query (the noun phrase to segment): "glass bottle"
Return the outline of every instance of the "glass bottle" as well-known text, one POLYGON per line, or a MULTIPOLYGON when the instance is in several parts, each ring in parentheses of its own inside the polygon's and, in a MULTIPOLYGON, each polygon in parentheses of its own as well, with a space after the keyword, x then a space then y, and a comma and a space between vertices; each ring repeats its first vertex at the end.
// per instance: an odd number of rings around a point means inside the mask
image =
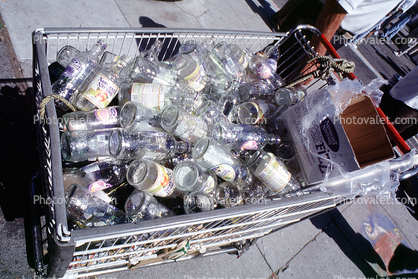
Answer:
POLYGON ((229 121, 223 114, 218 104, 211 100, 208 100, 204 102, 195 110, 194 115, 202 119, 204 119, 208 127, 208 131, 212 130, 213 126, 218 123, 223 122, 229 122, 229 121))
POLYGON ((86 111, 92 110, 96 108, 103 108, 107 107, 119 91, 119 87, 121 83, 127 77, 121 75, 122 71, 129 63, 129 59, 125 54, 116 60, 110 67, 101 67, 98 69, 96 74, 86 87, 78 96, 74 104, 78 109, 86 111))
POLYGON ((56 61, 65 68, 67 67, 72 60, 80 51, 76 48, 70 45, 67 45, 63 47, 57 52, 56 61))
POLYGON ((246 52, 250 57, 249 68, 258 78, 265 82, 266 82, 275 88, 279 88, 283 86, 284 86, 284 82, 282 78, 278 75, 275 72, 275 71, 265 58, 262 55, 256 54, 255 55, 250 52, 246 52))
POLYGON ((156 200, 153 196, 137 189, 135 189, 127 199, 124 208, 127 216, 132 223, 137 223, 144 220, 150 220, 158 218, 162 218, 167 217, 175 215, 171 210, 161 203, 156 200))
POLYGON ((206 82, 204 78, 205 75, 203 67, 194 60, 190 55, 186 54, 180 54, 174 59, 173 64, 173 68, 180 77, 185 81, 188 86, 194 90, 199 91, 203 90, 206 86, 206 82))
POLYGON ((279 88, 275 93, 275 101, 276 103, 279 107, 278 111, 282 112, 291 106, 303 100, 307 94, 305 89, 303 88, 279 88))
POLYGON ((248 168, 242 163, 227 149, 223 146, 217 143, 214 139, 208 138, 203 138, 198 141, 192 150, 193 159, 205 170, 214 172, 219 177, 224 180, 239 183, 248 183, 252 178, 248 168))
POLYGON ((141 56, 136 56, 133 63, 132 70, 129 75, 129 78, 135 83, 148 83, 165 85, 170 86, 175 86, 179 79, 178 75, 174 71, 161 66, 155 63, 155 61, 151 61, 141 56))
POLYGON ((172 105, 166 108, 165 108, 161 115, 161 127, 175 136, 180 138, 183 140, 193 143, 202 138, 207 136, 208 132, 208 128, 206 122, 201 118, 193 115, 189 113, 185 110, 176 105, 172 105))
POLYGON ((251 99, 260 100, 265 100, 270 101, 274 99, 274 93, 273 88, 269 85, 265 83, 243 83, 237 88, 239 100, 240 104, 241 103, 245 102, 251 99))
POLYGON ((249 61, 245 51, 236 44, 229 44, 230 52, 232 56, 236 59, 243 69, 245 69, 248 67, 249 61))
POLYGON ((102 130, 82 131, 71 131, 63 132, 61 136, 61 153, 64 161, 79 162, 89 160, 93 160, 99 157, 110 157, 109 146, 109 142, 110 136, 113 132, 119 128, 115 128, 113 129, 102 130))
POLYGON ((128 168, 127 173, 127 180, 129 184, 140 190, 153 195, 166 198, 174 198, 178 196, 181 192, 176 189, 172 174, 172 170, 165 167, 153 161, 144 159, 140 159, 132 162, 128 168))
POLYGON ((182 86, 171 86, 158 84, 144 83, 123 83, 118 96, 118 104, 122 106, 129 101, 133 101, 139 103, 144 106, 160 111, 172 104, 181 104, 185 106, 197 105, 195 103, 199 101, 197 93, 182 86))
POLYGON ((215 206, 214 198, 210 195, 204 192, 190 192, 184 199, 184 209, 186 214, 190 214, 195 213, 207 211, 214 210, 215 206))
POLYGON ((117 106, 101 109, 97 109, 89 112, 79 111, 68 113, 63 116, 64 126, 64 131, 96 130, 120 127, 120 112, 121 108, 117 106))
POLYGON ((215 139, 219 143, 223 146, 229 149, 238 150, 256 150, 264 148, 267 145, 271 145, 281 143, 281 138, 273 134, 267 134, 266 130, 261 127, 252 125, 239 124, 225 123, 219 123, 215 124, 211 132, 211 137, 215 139))
POLYGON ((195 162, 190 160, 186 160, 176 165, 173 170, 173 176, 176 187, 179 190, 186 193, 195 192, 203 192, 208 194, 212 193, 217 184, 217 178, 213 173, 209 171, 205 171, 195 162))
POLYGON ((237 185, 233 183, 229 182, 222 182, 216 187, 215 192, 215 199, 217 204, 225 208, 230 208, 230 207, 238 205, 242 203, 242 193, 241 188, 237 185))
POLYGON ((178 53, 181 54, 186 54, 191 56, 198 64, 202 64, 206 51, 204 47, 193 40, 190 40, 183 42, 180 47, 178 53))
POLYGON ((150 132, 132 129, 120 129, 114 131, 110 136, 109 146, 110 154, 116 158, 126 160, 138 159, 143 158, 153 160, 164 160, 173 157, 177 154, 182 154, 189 151, 189 143, 175 140, 174 136, 166 132, 150 132))
POLYGON ((104 226, 126 223, 127 221, 126 215, 115 207, 97 197, 85 187, 75 184, 73 184, 65 190, 65 195, 67 218, 77 224, 80 228, 84 228, 104 226))
POLYGON ((136 130, 149 131, 162 131, 162 128, 160 124, 160 115, 157 111, 144 106, 139 103, 134 102, 130 101, 125 104, 122 108, 120 112, 120 126, 124 128, 131 127, 136 130), (134 125, 134 127, 131 126, 134 125))
MULTIPOLYGON (((223 41, 214 46, 212 50, 213 53, 218 56, 221 61, 226 72, 232 77, 238 80, 239 80, 245 76, 245 72, 241 65, 243 65, 235 58, 234 53, 229 44, 223 41)), ((234 47, 235 52, 238 50, 234 47)))
POLYGON ((275 106, 264 101, 259 100, 255 101, 245 102, 240 104, 236 106, 234 111, 235 117, 238 123, 251 125, 262 124, 266 124, 268 119, 276 110, 275 106))
MULTIPOLYGON (((52 92, 73 103, 75 98, 78 94, 79 90, 83 90, 94 73, 99 64, 100 59, 106 47, 99 41, 98 43, 94 44, 90 50, 88 51, 79 52, 70 62, 59 79, 52 84, 52 92)), ((67 111, 68 107, 60 101, 56 100, 57 107, 63 111, 67 111)))
POLYGON ((300 191, 300 186, 298 181, 292 177, 291 173, 287 170, 283 163, 275 156, 271 153, 260 150, 255 152, 249 159, 247 162, 247 165, 253 174, 267 187, 273 192, 280 195, 284 194, 293 193, 300 191))
POLYGON ((125 162, 111 158, 106 159, 94 162, 78 169, 72 169, 64 171, 64 180, 70 176, 77 177, 72 179, 78 179, 78 184, 85 187, 92 192, 102 190, 116 186, 122 184, 126 178, 126 171, 129 165, 125 162))

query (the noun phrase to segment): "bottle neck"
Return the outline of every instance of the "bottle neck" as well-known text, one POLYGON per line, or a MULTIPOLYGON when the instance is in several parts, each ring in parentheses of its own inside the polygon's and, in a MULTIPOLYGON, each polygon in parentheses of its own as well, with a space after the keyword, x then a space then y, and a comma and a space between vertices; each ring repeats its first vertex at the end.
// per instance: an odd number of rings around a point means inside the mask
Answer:
POLYGON ((176 141, 174 151, 176 154, 180 154, 187 153, 189 151, 190 147, 189 143, 184 141, 176 141))
POLYGON ((266 137, 266 144, 268 145, 272 145, 279 144, 281 141, 280 137, 274 134, 267 134, 266 137))

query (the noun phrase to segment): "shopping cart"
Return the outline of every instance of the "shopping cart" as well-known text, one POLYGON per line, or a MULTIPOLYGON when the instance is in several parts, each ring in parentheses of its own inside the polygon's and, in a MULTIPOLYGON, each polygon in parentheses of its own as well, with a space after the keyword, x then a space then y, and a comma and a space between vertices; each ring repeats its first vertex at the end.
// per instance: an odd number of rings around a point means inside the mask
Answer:
MULTIPOLYGON (((38 274, 60 277, 65 275, 78 276, 89 276, 139 267, 154 265, 176 260, 185 260, 198 256, 208 256, 226 252, 240 254, 256 239, 315 214, 332 208, 350 197, 349 189, 330 195, 319 191, 317 187, 306 188, 303 195, 287 199, 276 199, 263 203, 246 205, 196 214, 176 216, 142 222, 138 225, 129 223, 111 226, 69 231, 65 209, 59 123, 53 102, 49 102, 46 108, 46 118, 37 122, 39 149, 42 168, 32 185, 32 229, 30 238, 34 239, 33 244, 30 248, 33 260, 31 264, 38 274)), ((33 32, 33 68, 35 99, 38 108, 45 97, 52 94, 48 69, 48 64, 54 62, 57 51, 65 45, 71 45, 81 50, 88 49, 101 38, 108 46, 107 50, 118 55, 125 54, 132 57, 147 49, 157 40, 161 40, 164 44, 159 59, 164 60, 174 55, 182 42, 189 40, 203 42, 210 39, 216 42, 224 41, 236 44, 242 48, 255 52, 263 50, 267 45, 276 44, 287 47, 281 50, 283 60, 279 64, 278 72, 288 84, 300 78, 298 70, 302 69, 305 63, 316 56, 309 43, 306 33, 321 36, 317 30, 309 26, 302 26, 288 33, 273 33, 207 30, 144 29, 109 29, 57 28, 39 29, 33 32)), ((336 78, 331 74, 325 81, 316 80, 310 84, 309 88, 318 88, 334 82, 336 78)))

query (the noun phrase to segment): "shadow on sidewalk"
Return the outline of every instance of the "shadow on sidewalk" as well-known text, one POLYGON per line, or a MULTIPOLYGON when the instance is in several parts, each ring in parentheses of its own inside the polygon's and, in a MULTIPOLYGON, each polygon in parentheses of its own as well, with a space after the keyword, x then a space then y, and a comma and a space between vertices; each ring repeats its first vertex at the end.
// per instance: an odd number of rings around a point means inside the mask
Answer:
MULTIPOLYGON (((407 278, 414 278, 417 274, 412 272, 416 272, 418 265, 418 252, 411 249, 404 244, 398 242, 392 244, 394 235, 389 231, 382 233, 383 229, 377 224, 372 222, 374 217, 370 217, 370 224, 363 222, 363 226, 370 226, 371 234, 379 233, 371 244, 371 240, 367 239, 360 233, 356 232, 341 214, 338 209, 334 209, 329 212, 334 217, 334 221, 328 224, 324 223, 324 218, 319 215, 310 219, 313 225, 325 233, 332 238, 346 256, 360 269, 366 278, 382 278, 376 271, 377 269, 385 272, 387 263, 388 269, 393 274, 397 273, 403 275, 407 278), (395 250, 391 252, 393 245, 397 245, 395 250), (383 259, 377 252, 383 255, 383 259), (336 229, 332 225, 335 225, 336 229)), ((401 278, 399 274, 385 278, 401 278)))
POLYGON ((272 30, 273 30, 273 25, 270 19, 270 18, 275 12, 271 7, 270 3, 264 0, 245 0, 254 13, 257 13, 263 20, 268 27, 272 30), (257 5, 256 1, 257 2, 259 3, 257 5))

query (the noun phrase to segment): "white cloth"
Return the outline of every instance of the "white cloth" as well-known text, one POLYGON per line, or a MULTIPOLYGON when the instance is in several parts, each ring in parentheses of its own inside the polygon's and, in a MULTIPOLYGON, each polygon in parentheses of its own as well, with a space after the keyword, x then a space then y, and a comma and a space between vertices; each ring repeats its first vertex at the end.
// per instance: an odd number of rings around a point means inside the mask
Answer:
POLYGON ((355 35, 357 35, 367 31, 375 25, 384 17, 393 10, 398 8, 406 2, 414 1, 416 0, 336 0, 344 9, 347 13, 340 26, 345 30, 355 35))
POLYGON ((414 109, 418 110, 418 67, 415 67, 396 84, 390 91, 391 96, 396 99, 402 101, 407 105, 414 109))

